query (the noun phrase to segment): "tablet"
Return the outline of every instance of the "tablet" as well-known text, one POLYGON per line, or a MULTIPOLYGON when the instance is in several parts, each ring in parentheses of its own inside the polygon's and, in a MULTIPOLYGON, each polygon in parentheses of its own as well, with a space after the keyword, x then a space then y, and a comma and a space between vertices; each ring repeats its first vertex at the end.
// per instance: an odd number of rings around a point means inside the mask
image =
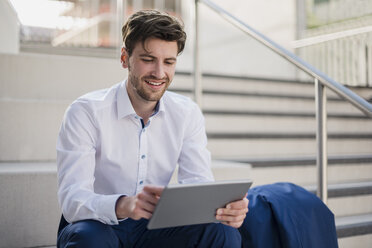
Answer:
POLYGON ((165 187, 159 200, 159 201, 147 226, 148 229, 153 229, 206 223, 219 222, 215 217, 217 209, 225 206, 230 202, 242 199, 246 194, 252 183, 250 180, 235 180, 233 181, 220 181, 207 183, 189 184, 169 185, 165 187))

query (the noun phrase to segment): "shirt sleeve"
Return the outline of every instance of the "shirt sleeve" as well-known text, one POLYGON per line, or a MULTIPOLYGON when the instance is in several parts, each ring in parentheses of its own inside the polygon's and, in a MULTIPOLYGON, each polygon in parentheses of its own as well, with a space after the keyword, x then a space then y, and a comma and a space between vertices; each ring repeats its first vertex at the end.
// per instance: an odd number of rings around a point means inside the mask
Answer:
POLYGON ((95 168, 95 158, 98 133, 96 126, 93 112, 87 105, 80 102, 75 102, 67 110, 61 126, 57 142, 57 157, 58 179, 58 198, 63 214, 66 219, 70 223, 86 219, 94 219, 106 224, 118 224, 115 209, 116 201, 122 195, 106 195, 96 194, 93 187, 95 178, 94 174, 95 168))
POLYGON ((207 148, 207 138, 205 128, 205 121, 202 113, 199 107, 195 103, 191 103, 193 104, 191 110, 186 117, 184 137, 181 151, 180 156, 178 162, 179 165, 178 178, 179 183, 183 184, 190 183, 215 181, 210 167, 211 163, 211 155, 207 148))

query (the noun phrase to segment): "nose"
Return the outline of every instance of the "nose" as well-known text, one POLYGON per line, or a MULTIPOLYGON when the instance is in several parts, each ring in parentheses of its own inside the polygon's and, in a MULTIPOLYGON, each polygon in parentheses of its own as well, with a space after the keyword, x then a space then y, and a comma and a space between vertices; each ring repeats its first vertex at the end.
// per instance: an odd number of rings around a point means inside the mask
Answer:
POLYGON ((152 74, 152 76, 156 77, 158 79, 163 79, 166 75, 164 65, 161 63, 155 63, 154 68, 152 74))

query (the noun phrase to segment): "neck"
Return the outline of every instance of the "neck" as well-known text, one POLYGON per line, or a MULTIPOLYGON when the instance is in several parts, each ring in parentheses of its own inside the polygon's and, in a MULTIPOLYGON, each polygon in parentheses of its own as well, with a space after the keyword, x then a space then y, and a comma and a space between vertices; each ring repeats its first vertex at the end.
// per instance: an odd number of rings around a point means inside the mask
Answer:
POLYGON ((133 102, 132 101, 132 105, 134 109, 138 116, 140 116, 143 120, 146 125, 150 117, 154 112, 157 102, 151 102, 146 104, 133 104, 133 102))

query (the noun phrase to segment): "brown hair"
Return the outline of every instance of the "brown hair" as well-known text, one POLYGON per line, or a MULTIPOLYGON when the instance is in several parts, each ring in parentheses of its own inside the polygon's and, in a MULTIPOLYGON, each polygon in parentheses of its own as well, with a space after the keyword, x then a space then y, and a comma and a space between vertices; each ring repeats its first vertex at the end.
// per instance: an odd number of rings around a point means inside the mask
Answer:
POLYGON ((182 52, 184 48, 186 39, 186 34, 183 25, 177 18, 170 15, 166 13, 160 12, 156 10, 142 10, 135 13, 129 17, 127 21, 124 25, 122 29, 123 42, 126 49, 130 57, 137 42, 141 41, 143 45, 148 38, 158 38, 162 40, 169 41, 176 41, 178 48, 178 55, 182 52))

